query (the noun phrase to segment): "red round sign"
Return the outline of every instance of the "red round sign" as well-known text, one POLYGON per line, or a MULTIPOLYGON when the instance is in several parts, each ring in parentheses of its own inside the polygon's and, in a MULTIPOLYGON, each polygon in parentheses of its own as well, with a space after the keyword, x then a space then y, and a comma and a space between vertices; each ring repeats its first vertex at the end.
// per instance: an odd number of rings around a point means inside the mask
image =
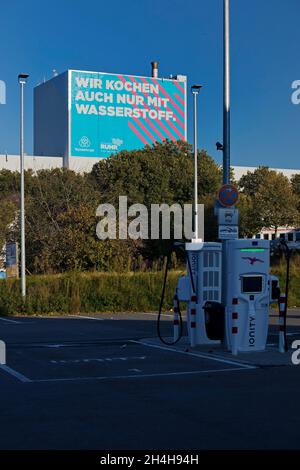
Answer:
POLYGON ((227 207, 233 206, 233 205, 237 203, 239 195, 238 196, 238 191, 236 187, 230 184, 226 184, 221 187, 218 193, 218 199, 221 205, 227 207))

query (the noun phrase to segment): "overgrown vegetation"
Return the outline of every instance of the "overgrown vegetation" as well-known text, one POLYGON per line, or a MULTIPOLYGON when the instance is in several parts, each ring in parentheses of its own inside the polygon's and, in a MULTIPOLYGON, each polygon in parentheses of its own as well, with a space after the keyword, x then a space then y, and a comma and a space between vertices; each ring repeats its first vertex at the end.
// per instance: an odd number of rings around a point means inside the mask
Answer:
MULTIPOLYGON (((119 196, 127 196, 128 204, 143 203, 149 208, 152 203, 182 204, 192 203, 193 193, 193 157, 190 146, 183 142, 174 143, 169 141, 137 151, 123 152, 95 164, 91 173, 82 175, 63 169, 43 170, 36 172, 26 171, 26 263, 29 274, 50 274, 71 271, 94 271, 117 272, 160 270, 169 242, 158 240, 114 240, 100 241, 96 236, 96 225, 99 220, 96 216, 96 209, 100 203, 113 203, 117 208, 119 196)), ((239 182, 241 194, 239 206, 241 223, 241 236, 251 236, 265 226, 275 228, 284 225, 298 225, 299 217, 300 183, 297 175, 291 182, 284 176, 262 166, 253 173, 248 173, 239 182)), ((2 169, 0 173, 0 246, 4 245, 4 240, 15 241, 19 239, 19 174, 2 169)), ((215 240, 217 236, 216 221, 213 213, 215 196, 222 179, 222 170, 204 150, 199 155, 199 202, 205 204, 205 240, 215 240)))
MULTIPOLYGON (((28 276, 26 302, 23 307, 20 291, 19 281, 15 280, 0 281, 0 314, 4 315, 17 314, 42 314, 57 313, 61 314, 74 313, 80 313, 142 311, 157 311, 160 299, 163 279, 163 273, 70 273, 55 275, 28 276)), ((172 308, 175 287, 180 273, 176 271, 171 271, 168 280, 165 301, 165 309, 172 308)))
MULTIPOLYGON (((0 281, 0 315, 23 314, 50 314, 89 313, 139 311, 158 311, 163 280, 163 271, 158 272, 120 273, 70 273, 51 275, 44 275, 28 276, 27 281, 27 293, 25 306, 23 305, 20 290, 20 283, 16 280, 0 281)), ((300 307, 300 262, 299 258, 292 262, 289 301, 289 307, 300 307)), ((168 310, 173 308, 173 297, 178 277, 184 271, 171 270, 169 274, 167 283, 164 310, 168 310)), ((285 264, 282 260, 272 270, 273 274, 279 276, 282 286, 284 286, 285 278, 285 264)))
MULTIPOLYGON (((166 142, 136 151, 122 152, 95 164, 91 172, 83 175, 64 169, 42 170, 35 173, 27 171, 25 177, 26 199, 26 262, 28 278, 28 295, 25 310, 30 313, 140 310, 157 310, 160 291, 163 261, 171 242, 160 240, 99 240, 96 236, 97 217, 96 210, 100 203, 112 203, 117 209, 119 196, 127 196, 128 204, 143 203, 149 209, 151 204, 193 203, 193 155, 187 142, 166 142)), ((253 173, 248 172, 239 182, 240 236, 252 236, 264 227, 270 227, 276 231, 279 226, 298 226, 300 205, 300 178, 298 174, 290 181, 282 174, 261 166, 253 173)), ((2 170, 0 174, 0 247, 4 247, 4 241, 19 241, 19 173, 2 170)), ((222 181, 222 170, 204 150, 199 155, 199 202, 205 204, 205 239, 209 241, 217 239, 217 228, 214 213, 214 199, 222 181)), ((0 307, 2 313, 23 312, 17 281, 9 281, 0 283, 0 307)), ((300 305, 299 295, 296 290, 300 269, 295 265, 292 281, 291 305, 300 305)), ((171 267, 175 270, 184 266, 183 260, 173 255, 171 267)), ((275 269, 282 277, 283 267, 278 265, 275 269)), ((175 286, 176 273, 172 272, 171 278, 175 286)), ((174 285, 168 294, 170 303, 174 285)))

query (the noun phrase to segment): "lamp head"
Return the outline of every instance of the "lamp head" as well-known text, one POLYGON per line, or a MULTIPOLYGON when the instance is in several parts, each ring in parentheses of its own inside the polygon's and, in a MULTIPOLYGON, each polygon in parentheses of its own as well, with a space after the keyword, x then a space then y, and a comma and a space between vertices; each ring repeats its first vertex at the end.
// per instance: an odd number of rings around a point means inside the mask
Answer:
POLYGON ((19 83, 26 83, 26 79, 30 76, 28 75, 30 74, 22 73, 18 75, 18 79, 19 83))
POLYGON ((199 92, 202 87, 202 86, 203 85, 195 84, 191 86, 191 89, 192 93, 199 93, 199 92))

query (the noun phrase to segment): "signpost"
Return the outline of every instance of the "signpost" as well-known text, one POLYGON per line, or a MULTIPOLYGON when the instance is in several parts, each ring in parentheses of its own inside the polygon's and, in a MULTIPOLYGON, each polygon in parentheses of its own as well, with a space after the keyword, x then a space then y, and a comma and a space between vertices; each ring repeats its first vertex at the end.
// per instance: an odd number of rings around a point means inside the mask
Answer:
POLYGON ((6 243, 6 274, 7 278, 18 278, 19 276, 18 255, 18 244, 14 242, 10 243, 6 243))
POLYGON ((237 239, 239 236, 239 231, 238 227, 239 221, 239 216, 238 209, 235 209, 234 206, 238 200, 238 191, 236 187, 230 184, 226 184, 221 187, 218 193, 218 200, 219 206, 217 209, 218 220, 219 236, 219 240, 224 240, 237 239))
POLYGON ((236 187, 230 184, 224 184, 220 189, 218 193, 218 199, 221 205, 225 207, 229 207, 234 205, 237 203, 239 195, 238 196, 238 191, 236 187))

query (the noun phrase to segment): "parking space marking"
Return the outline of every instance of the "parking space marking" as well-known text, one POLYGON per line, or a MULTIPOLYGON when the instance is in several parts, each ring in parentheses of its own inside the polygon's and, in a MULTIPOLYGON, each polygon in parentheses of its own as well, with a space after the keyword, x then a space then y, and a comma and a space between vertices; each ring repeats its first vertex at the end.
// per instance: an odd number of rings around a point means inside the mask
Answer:
POLYGON ((236 367, 234 368, 213 369, 193 371, 175 372, 158 373, 148 374, 130 375, 112 376, 80 377, 62 378, 40 379, 36 379, 28 380, 32 383, 62 382, 79 381, 104 380, 117 380, 137 378, 147 378, 166 377, 177 376, 196 375, 216 373, 226 372, 245 371, 245 367, 236 367))
POLYGON ((101 363, 110 362, 124 362, 134 360, 145 360, 147 356, 132 356, 128 357, 115 357, 109 358, 111 357, 99 358, 90 358, 74 359, 70 359, 50 360, 49 362, 52 364, 76 364, 85 363, 96 362, 101 363))
MULTIPOLYGON (((132 378, 147 378, 198 375, 227 372, 232 372, 253 369, 257 369, 257 366, 213 353, 208 353, 199 351, 187 351, 156 344, 150 344, 149 340, 127 339, 128 345, 132 344, 144 348, 149 348, 184 355, 186 358, 191 357, 199 360, 203 359, 207 362, 206 366, 200 365, 200 369, 194 364, 196 370, 173 370, 168 367, 163 371, 155 371, 152 367, 147 371, 139 368, 138 363, 132 364, 131 369, 128 361, 137 360, 141 366, 148 356, 145 350, 132 356, 119 354, 116 358, 109 355, 102 357, 96 354, 89 357, 85 354, 82 359, 77 356, 73 359, 63 354, 63 358, 46 358, 42 362, 55 365, 59 365, 67 367, 78 364, 93 363, 113 363, 116 361, 122 364, 128 364, 125 370, 111 371, 117 375, 109 375, 103 371, 105 375, 101 375, 90 376, 87 372, 68 369, 71 376, 67 377, 51 377, 52 373, 44 378, 38 378, 39 373, 36 378, 28 377, 6 365, 1 366, 1 369, 23 383, 64 382, 79 381, 131 379, 132 378), (212 361, 220 364, 220 368, 216 363, 214 370, 208 361, 212 361)), ((65 346, 64 342, 48 345, 55 349, 65 346)), ((123 344, 123 339, 117 342, 123 344)))
MULTIPOLYGON (((158 314, 157 313, 153 313, 149 312, 150 313, 144 312, 138 312, 138 315, 142 315, 151 316, 155 316, 157 319, 158 314)), ((174 318, 174 314, 171 314, 163 313, 163 317, 169 317, 174 318)))
POLYGON ((79 319, 86 319, 100 321, 104 321, 104 319, 102 318, 88 316, 80 315, 68 315, 67 318, 71 318, 73 317, 79 319))
POLYGON ((142 341, 131 341, 146 346, 167 351, 181 354, 195 357, 200 358, 208 359, 214 361, 224 363, 224 364, 235 365, 242 368, 247 369, 255 369, 258 367, 243 362, 232 360, 230 360, 224 357, 225 358, 208 353, 204 353, 190 352, 182 351, 178 349, 172 349, 171 347, 156 345, 142 341))
POLYGON ((0 320, 4 321, 5 322, 18 324, 22 324, 24 322, 9 319, 1 317, 0 316, 0 320))
POLYGON ((6 365, 0 365, 0 369, 16 378, 20 381, 24 383, 29 383, 33 381, 19 372, 13 369, 6 365))

